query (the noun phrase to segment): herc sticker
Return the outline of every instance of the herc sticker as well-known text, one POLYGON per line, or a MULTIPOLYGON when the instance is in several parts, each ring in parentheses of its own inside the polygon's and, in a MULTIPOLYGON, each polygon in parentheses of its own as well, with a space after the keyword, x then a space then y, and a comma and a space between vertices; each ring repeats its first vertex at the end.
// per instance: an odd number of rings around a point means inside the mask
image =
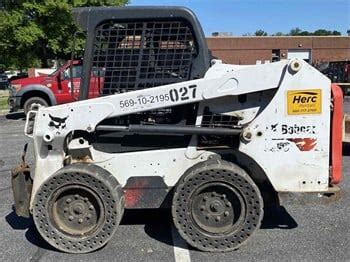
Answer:
POLYGON ((288 91, 287 94, 287 105, 288 115, 314 114, 318 114, 322 112, 322 106, 321 102, 322 100, 321 93, 321 89, 310 89, 306 90, 298 90, 288 91))

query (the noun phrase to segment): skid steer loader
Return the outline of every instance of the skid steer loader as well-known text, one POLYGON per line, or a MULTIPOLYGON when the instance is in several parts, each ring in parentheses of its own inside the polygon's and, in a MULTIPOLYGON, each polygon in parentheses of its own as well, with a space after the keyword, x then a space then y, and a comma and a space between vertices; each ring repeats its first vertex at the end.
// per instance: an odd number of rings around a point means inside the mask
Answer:
POLYGON ((247 241, 260 226, 265 206, 278 201, 278 194, 286 192, 328 194, 336 191, 341 177, 342 95, 337 86, 331 85, 331 81, 304 61, 295 59, 260 65, 243 66, 224 64, 219 60, 212 60, 199 21, 189 9, 178 7, 138 7, 104 8, 83 8, 74 10, 75 20, 87 34, 80 94, 81 101, 52 107, 32 107, 26 118, 25 134, 33 138, 35 158, 35 171, 33 177, 25 161, 12 174, 16 213, 21 216, 32 216, 39 233, 50 245, 64 252, 83 253, 99 249, 111 239, 123 215, 124 209, 143 208, 171 208, 174 223, 181 236, 192 246, 203 251, 228 251, 236 249, 247 241), (88 99, 91 71, 97 68, 103 73, 103 85, 98 98, 88 99))

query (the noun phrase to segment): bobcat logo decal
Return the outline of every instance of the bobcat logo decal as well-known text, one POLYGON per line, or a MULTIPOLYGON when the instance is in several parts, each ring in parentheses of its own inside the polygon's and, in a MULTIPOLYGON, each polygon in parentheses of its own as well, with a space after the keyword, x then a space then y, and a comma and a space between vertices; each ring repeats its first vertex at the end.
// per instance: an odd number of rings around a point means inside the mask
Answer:
POLYGON ((68 117, 68 116, 63 118, 57 117, 55 117, 50 114, 49 115, 49 116, 51 120, 49 123, 49 127, 53 127, 53 128, 61 130, 66 128, 66 121, 68 117))
POLYGON ((277 123, 273 125, 271 125, 271 129, 274 133, 275 132, 277 131, 277 127, 278 123, 277 123))

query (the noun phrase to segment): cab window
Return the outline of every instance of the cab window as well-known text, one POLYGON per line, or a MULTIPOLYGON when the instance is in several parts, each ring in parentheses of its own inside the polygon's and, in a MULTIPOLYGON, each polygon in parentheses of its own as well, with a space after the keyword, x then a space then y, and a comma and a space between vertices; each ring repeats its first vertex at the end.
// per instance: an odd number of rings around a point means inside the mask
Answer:
MULTIPOLYGON (((72 77, 75 78, 81 78, 82 72, 82 66, 80 65, 73 65, 72 70, 72 77)), ((69 80, 70 76, 71 71, 69 67, 64 71, 64 78, 69 80)))

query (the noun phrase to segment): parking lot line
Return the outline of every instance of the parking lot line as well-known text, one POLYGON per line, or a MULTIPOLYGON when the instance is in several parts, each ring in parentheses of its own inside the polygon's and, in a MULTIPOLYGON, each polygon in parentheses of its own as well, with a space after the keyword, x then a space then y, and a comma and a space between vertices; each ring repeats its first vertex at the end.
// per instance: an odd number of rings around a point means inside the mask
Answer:
POLYGON ((187 243, 185 242, 179 234, 176 228, 172 224, 171 229, 172 238, 174 249, 175 262, 189 262, 191 261, 190 256, 190 254, 187 243))

